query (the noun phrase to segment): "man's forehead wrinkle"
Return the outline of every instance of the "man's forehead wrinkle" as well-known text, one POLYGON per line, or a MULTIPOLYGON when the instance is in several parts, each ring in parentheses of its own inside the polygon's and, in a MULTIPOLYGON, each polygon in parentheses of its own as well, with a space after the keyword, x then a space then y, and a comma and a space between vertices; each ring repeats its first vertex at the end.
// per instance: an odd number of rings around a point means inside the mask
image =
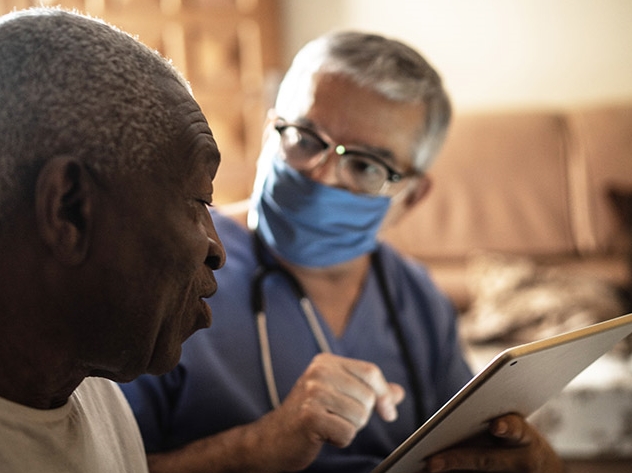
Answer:
POLYGON ((187 96, 184 100, 180 100, 174 107, 176 114, 181 117, 192 123, 202 121, 206 124, 206 119, 198 104, 193 99, 191 96, 187 96))
POLYGON ((213 140, 213 144, 215 144, 212 131, 211 130, 205 116, 197 104, 192 99, 179 103, 175 108, 175 114, 180 121, 183 127, 182 133, 185 139, 194 139, 196 135, 202 134, 208 136, 213 140))
POLYGON ((220 155, 217 144, 206 118, 199 105, 188 91, 178 84, 173 87, 167 87, 167 100, 170 104, 170 112, 172 123, 177 136, 175 144, 179 151, 190 157, 194 154, 208 165, 215 167, 220 163, 220 155))

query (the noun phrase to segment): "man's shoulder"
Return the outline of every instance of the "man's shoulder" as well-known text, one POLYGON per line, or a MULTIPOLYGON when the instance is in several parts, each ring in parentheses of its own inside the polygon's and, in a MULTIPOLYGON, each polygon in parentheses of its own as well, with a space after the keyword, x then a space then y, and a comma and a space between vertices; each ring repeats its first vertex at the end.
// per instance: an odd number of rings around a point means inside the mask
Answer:
MULTIPOLYGON (((14 405, 11 423, 3 422, 0 415, 0 463, 5 471, 47 471, 51 472, 88 471, 94 472, 123 471, 146 472, 146 460, 140 434, 132 413, 119 388, 114 382, 103 378, 90 377, 83 380, 70 397, 65 405, 52 410, 38 410, 19 405, 14 405)), ((0 409, 4 408, 0 402, 0 409)))

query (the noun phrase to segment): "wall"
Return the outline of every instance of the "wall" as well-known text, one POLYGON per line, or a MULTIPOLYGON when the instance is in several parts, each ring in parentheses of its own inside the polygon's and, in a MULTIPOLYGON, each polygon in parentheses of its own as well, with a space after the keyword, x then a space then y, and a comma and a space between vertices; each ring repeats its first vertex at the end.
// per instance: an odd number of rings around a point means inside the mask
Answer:
POLYGON ((286 61, 308 40, 331 29, 352 28, 376 31, 403 40, 419 49, 442 74, 453 99, 457 111, 470 111, 521 108, 553 108, 617 102, 632 101, 632 1, 623 0, 320 0, 280 0, 285 40, 283 53, 286 61))

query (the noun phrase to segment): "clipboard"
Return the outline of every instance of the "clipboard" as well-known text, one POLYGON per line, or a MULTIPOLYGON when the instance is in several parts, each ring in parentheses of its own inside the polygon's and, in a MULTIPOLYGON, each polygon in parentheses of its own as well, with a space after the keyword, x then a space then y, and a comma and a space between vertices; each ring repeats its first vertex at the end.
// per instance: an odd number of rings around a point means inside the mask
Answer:
POLYGON ((375 468, 371 473, 410 473, 424 467, 425 458, 487 429, 490 420, 508 413, 516 413, 527 417, 559 392, 582 371, 632 332, 632 313, 562 334, 509 348, 501 352, 492 360, 441 408, 375 468))

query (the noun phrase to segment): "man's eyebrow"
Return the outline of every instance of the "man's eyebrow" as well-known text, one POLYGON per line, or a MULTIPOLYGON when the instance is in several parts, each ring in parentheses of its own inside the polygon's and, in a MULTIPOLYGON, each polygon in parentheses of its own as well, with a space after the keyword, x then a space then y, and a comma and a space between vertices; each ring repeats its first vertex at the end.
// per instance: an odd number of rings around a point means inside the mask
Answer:
POLYGON ((376 156, 381 158, 390 163, 395 164, 396 162, 395 157, 392 152, 388 149, 367 145, 360 145, 356 147, 355 145, 350 145, 351 150, 358 149, 363 151, 367 151, 370 154, 376 155, 376 156))
POLYGON ((389 165, 396 165, 397 161, 393 152, 389 149, 370 145, 361 143, 359 144, 352 144, 340 143, 349 151, 354 152, 354 151, 368 154, 376 157, 382 160, 389 165))

